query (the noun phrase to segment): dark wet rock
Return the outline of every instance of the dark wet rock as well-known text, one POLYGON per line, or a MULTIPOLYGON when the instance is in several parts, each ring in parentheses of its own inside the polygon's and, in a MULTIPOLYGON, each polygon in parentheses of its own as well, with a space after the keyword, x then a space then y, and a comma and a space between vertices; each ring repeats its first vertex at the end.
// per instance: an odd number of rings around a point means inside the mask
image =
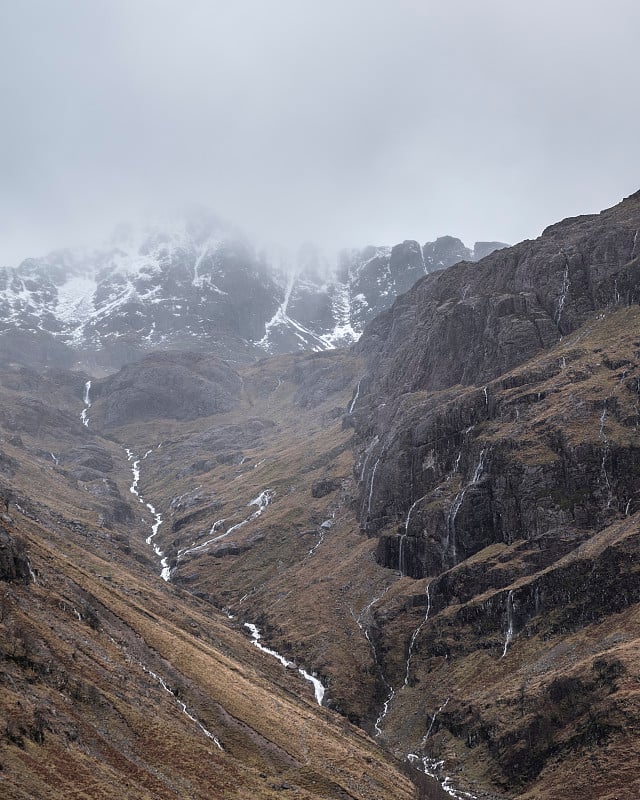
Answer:
MULTIPOLYGON (((356 507, 363 531, 381 537, 376 550, 379 562, 416 578, 441 573, 491 544, 511 544, 521 538, 553 551, 636 510, 640 490, 640 449, 631 440, 609 441, 595 435, 594 440, 572 445, 564 434, 565 418, 535 421, 537 404, 549 409, 561 396, 571 403, 571 381, 587 380, 564 358, 514 370, 548 349, 600 309, 610 310, 640 301, 640 253, 635 252, 640 219, 640 195, 600 214, 572 219, 547 229, 539 239, 495 252, 477 263, 462 262, 446 271, 427 276, 370 325, 354 350, 366 357, 368 365, 355 409, 345 418, 355 428, 358 453, 355 474, 359 489, 356 507), (532 426, 525 428, 527 441, 538 441, 535 457, 522 460, 520 438, 502 431, 501 424, 522 415, 532 426), (520 391, 513 403, 508 390, 531 385, 531 391, 520 391), (554 388, 556 399, 547 393, 550 379, 563 384, 554 388)), ((629 415, 613 396, 605 405, 606 417, 625 427, 637 426, 637 414, 629 415)), ((619 372, 618 386, 636 402, 637 382, 625 377, 631 365, 607 360, 608 369, 619 372)))
POLYGON ((180 479, 188 476, 199 475, 210 471, 220 462, 207 459, 201 459, 194 462, 190 465, 177 473, 177 477, 180 479))
POLYGON ((0 580, 8 582, 16 582, 27 584, 30 582, 30 572, 28 559, 25 544, 20 540, 13 537, 4 525, 0 524, 0 580))
POLYGON ((62 367, 71 367, 76 357, 74 351, 64 343, 56 339, 52 334, 42 331, 31 331, 12 328, 0 331, 0 365, 9 366, 15 363, 41 369, 51 366, 62 367))
POLYGON ((460 239, 450 236, 444 236, 437 239, 433 242, 427 242, 423 247, 423 255, 425 267, 425 272, 428 273, 447 268, 463 260, 470 260, 473 255, 471 250, 465 246, 460 239))
POLYGON ((176 532, 188 525, 206 520, 209 520, 211 513, 220 511, 223 506, 222 501, 215 501, 212 503, 208 503, 205 507, 196 509, 187 514, 175 518, 172 522, 172 531, 176 532))
POLYGON ((291 381, 299 387, 296 396, 296 403, 304 408, 311 408, 320 404, 333 394, 343 391, 353 382, 357 368, 357 362, 348 358, 340 351, 332 351, 312 354, 296 360, 288 375, 291 381))
POLYGON ((369 357, 372 394, 395 395, 408 391, 441 389, 458 384, 481 384, 497 377, 556 342, 584 322, 595 310, 639 301, 640 259, 634 249, 640 214, 640 200, 635 196, 602 214, 573 218, 546 229, 540 238, 497 251, 476 263, 461 262, 450 269, 429 275, 370 324, 355 350, 369 357))
POLYGON ((73 468, 83 468, 100 473, 108 473, 113 471, 114 465, 113 459, 109 451, 97 443, 89 442, 64 453, 60 458, 63 466, 73 468))
POLYGON ((55 408, 48 403, 32 397, 24 396, 10 406, 0 407, 0 423, 6 431, 16 434, 29 434, 35 437, 51 434, 58 434, 63 431, 80 433, 82 428, 80 417, 59 409, 55 408))
POLYGON ((315 482, 312 486, 311 494, 315 498, 320 498, 332 493, 341 488, 342 480, 338 478, 326 478, 315 482))
POLYGON ((17 460, 0 450, 0 474, 9 477, 14 476, 19 466, 17 460))

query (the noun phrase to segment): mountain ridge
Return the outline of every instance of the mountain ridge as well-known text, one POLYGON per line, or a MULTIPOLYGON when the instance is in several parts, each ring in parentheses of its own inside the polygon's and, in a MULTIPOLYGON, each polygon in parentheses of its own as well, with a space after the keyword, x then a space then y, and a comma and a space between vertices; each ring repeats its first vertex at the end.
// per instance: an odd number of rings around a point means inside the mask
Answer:
MULTIPOLYGON (((296 259, 261 253, 241 233, 202 213, 168 227, 136 232, 123 228, 107 247, 81 251, 61 250, 40 259, 27 259, 15 269, 0 269, 0 311, 5 322, 2 334, 6 351, 18 346, 32 351, 35 363, 43 363, 43 355, 61 366, 79 365, 89 370, 114 369, 153 349, 208 349, 212 342, 219 355, 244 362, 267 353, 328 349, 357 340, 366 321, 427 272, 473 254, 459 240, 446 236, 423 247, 410 240, 393 247, 372 247, 342 252, 333 267, 320 251, 310 246, 301 249, 296 259)), ((477 243, 486 249, 501 243, 477 243)))

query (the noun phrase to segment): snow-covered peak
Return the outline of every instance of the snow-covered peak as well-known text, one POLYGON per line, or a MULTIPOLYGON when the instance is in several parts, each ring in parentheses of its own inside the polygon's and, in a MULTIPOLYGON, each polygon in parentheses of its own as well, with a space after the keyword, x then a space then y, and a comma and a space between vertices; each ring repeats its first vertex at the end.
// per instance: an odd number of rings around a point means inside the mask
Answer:
POLYGON ((208 213, 198 210, 172 220, 143 226, 120 226, 107 241, 98 247, 58 250, 42 258, 27 259, 16 269, 0 269, 0 319, 5 323, 1 330, 53 337, 83 357, 107 367, 121 365, 147 350, 161 348, 206 349, 224 357, 244 360, 265 352, 318 351, 347 345, 357 340, 366 324, 428 271, 453 262, 458 255, 469 253, 460 241, 447 236, 423 247, 411 239, 391 248, 384 246, 345 251, 333 259, 316 246, 305 245, 293 253, 279 247, 264 248, 259 252, 243 234, 208 213))

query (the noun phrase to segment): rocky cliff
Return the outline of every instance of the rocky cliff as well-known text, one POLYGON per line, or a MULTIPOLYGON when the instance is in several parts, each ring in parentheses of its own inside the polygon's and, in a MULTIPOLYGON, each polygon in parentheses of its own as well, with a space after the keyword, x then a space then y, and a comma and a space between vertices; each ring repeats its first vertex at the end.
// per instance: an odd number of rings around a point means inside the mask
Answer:
POLYGON ((0 269, 0 363, 19 363, 34 366, 81 367, 96 375, 134 361, 150 351, 162 349, 192 349, 245 363, 265 354, 328 349, 356 341, 365 324, 426 273, 472 255, 459 240, 447 236, 423 247, 411 240, 392 247, 372 247, 342 252, 335 264, 313 246, 302 247, 296 255, 259 251, 247 238, 227 224, 201 211, 172 223, 140 230, 122 227, 107 244, 93 250, 65 250, 26 260, 17 267, 0 269))
MULTIPOLYGON (((638 724, 638 707, 628 703, 623 676, 636 667, 623 648, 590 639, 605 620, 615 620, 622 640, 628 636, 624 614, 637 614, 638 541, 635 515, 640 507, 640 449, 638 408, 640 380, 640 192, 601 214, 570 219, 548 228, 539 239, 493 253, 476 264, 463 263, 425 278, 368 326, 355 349, 367 362, 344 423, 356 429, 355 509, 362 531, 375 540, 378 563, 413 581, 424 579, 428 587, 412 626, 415 633, 425 612, 429 618, 418 653, 410 629, 401 645, 396 631, 408 608, 396 605, 377 620, 386 683, 412 695, 410 682, 401 682, 413 654, 416 682, 435 681, 440 657, 448 660, 452 675, 439 686, 447 706, 429 728, 432 753, 450 751, 463 738, 470 762, 480 750, 496 762, 495 783, 511 790, 548 780, 554 759, 625 739, 621 708, 638 724), (471 662, 506 660, 513 648, 518 655, 511 674, 499 678, 521 691, 521 713, 485 714, 479 704, 489 685, 502 694, 492 678, 467 680, 466 692, 456 685, 471 662), (552 654, 568 636, 574 657, 553 662, 552 654)), ((401 737, 402 722, 390 715, 391 738, 401 737)))

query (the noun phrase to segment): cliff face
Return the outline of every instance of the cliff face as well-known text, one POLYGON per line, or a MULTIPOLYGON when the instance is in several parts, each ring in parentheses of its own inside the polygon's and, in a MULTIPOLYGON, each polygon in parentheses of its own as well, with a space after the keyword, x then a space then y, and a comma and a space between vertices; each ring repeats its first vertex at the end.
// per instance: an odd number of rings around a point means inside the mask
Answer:
POLYGON ((368 361, 344 423, 356 429, 355 508, 363 532, 376 541, 376 561, 405 579, 424 579, 409 605, 395 601, 377 615, 376 628, 386 685, 395 687, 396 714, 389 714, 387 736, 397 742, 418 725, 399 716, 424 690, 435 710, 446 700, 446 709, 422 720, 431 740, 425 751, 470 763, 489 758, 494 785, 510 790, 545 786, 561 758, 578 758, 600 745, 614 750, 625 739, 623 717, 639 724, 637 692, 631 702, 625 677, 638 666, 627 645, 637 613, 639 556, 636 512, 640 510, 640 307, 640 192, 602 214, 571 219, 547 229, 539 239, 496 252, 476 264, 463 263, 425 278, 368 327, 355 350, 368 361), (499 709, 486 701, 489 692, 515 707, 499 709), (619 626, 619 641, 612 641, 603 633, 607 625, 619 626))
POLYGON ((640 192, 601 214, 569 219, 546 229, 540 238, 497 251, 476 263, 462 262, 450 269, 428 275, 389 309, 378 316, 367 328, 355 350, 369 357, 370 394, 385 396, 426 389, 431 391, 457 385, 481 384, 507 372, 552 345, 584 323, 595 310, 637 302, 640 267, 640 192))
POLYGON ((624 428, 635 430, 637 393, 633 328, 636 324, 634 303, 640 294, 640 194, 603 214, 566 221, 546 230, 540 239, 496 252, 475 265, 462 263, 424 279, 368 327, 356 350, 367 357, 368 368, 359 386, 359 396, 349 420, 359 437, 360 522, 369 534, 395 523, 394 539, 382 541, 378 552, 384 563, 399 562, 401 541, 408 574, 432 574, 447 569, 490 542, 536 537, 560 526, 577 530, 601 527, 617 513, 631 513, 636 502, 638 459, 634 437, 610 435, 624 428), (593 312, 619 313, 617 322, 597 321, 593 312), (543 514, 538 499, 548 497, 543 514), (580 336, 566 338, 582 325, 580 336), (567 419, 577 422, 573 434, 567 419), (429 528, 427 539, 417 531, 429 528))

